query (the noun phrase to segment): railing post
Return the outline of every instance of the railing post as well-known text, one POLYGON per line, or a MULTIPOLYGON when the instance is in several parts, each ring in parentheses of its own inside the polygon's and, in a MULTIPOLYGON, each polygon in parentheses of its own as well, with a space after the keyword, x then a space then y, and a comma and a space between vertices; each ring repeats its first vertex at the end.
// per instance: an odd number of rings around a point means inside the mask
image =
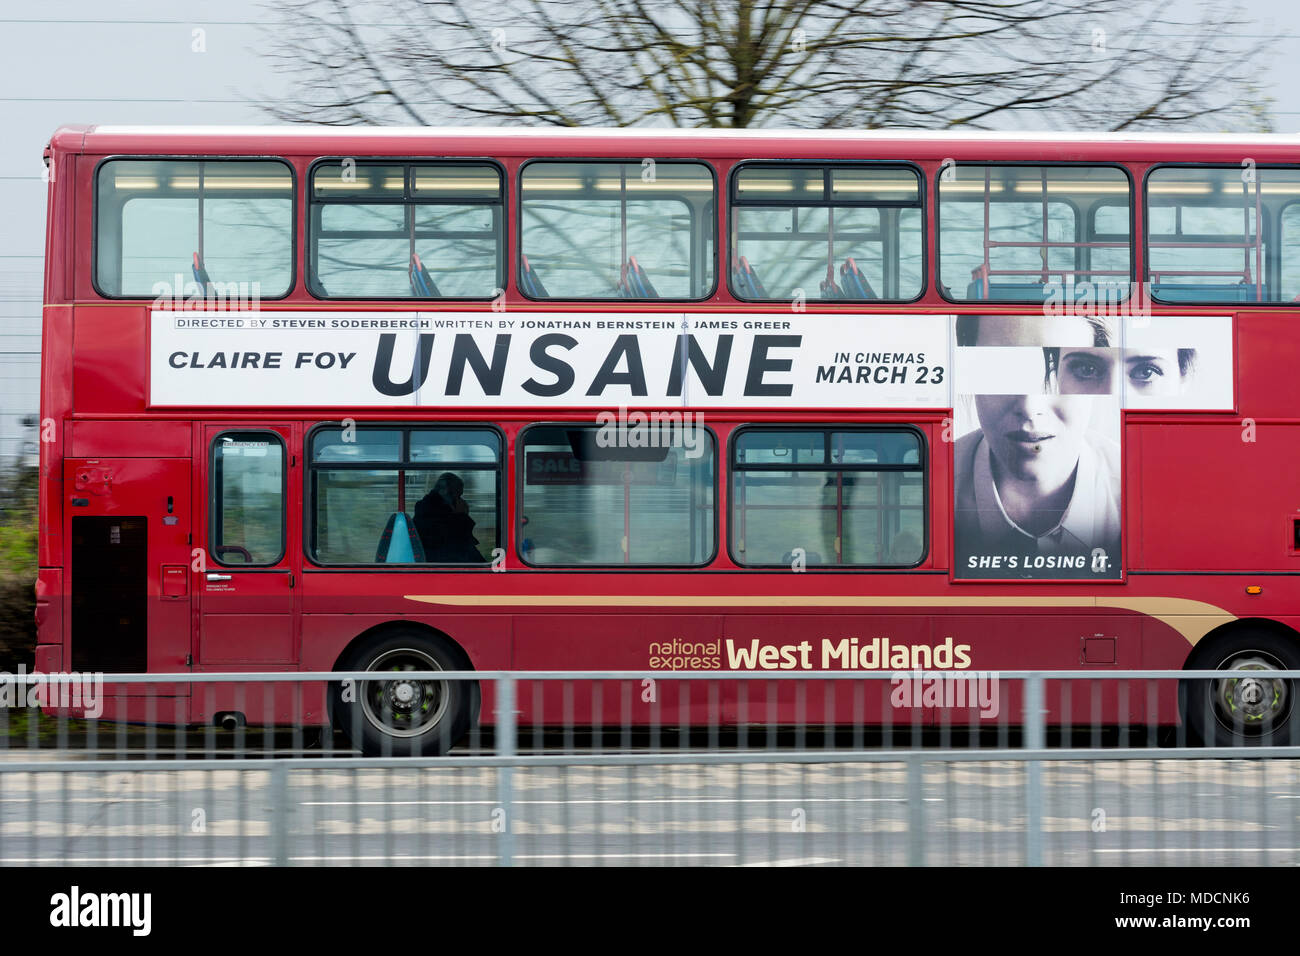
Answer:
POLYGON ((907 865, 916 867, 924 865, 924 790, 923 785, 924 767, 922 755, 918 752, 913 752, 907 756, 908 848, 907 865))
MULTIPOLYGON (((1025 816, 1026 820, 1025 865, 1037 867, 1042 865, 1042 764, 1040 760, 1029 759, 1026 766, 1025 816)), ((1025 678, 1024 690, 1023 740, 1025 748, 1035 752, 1045 747, 1045 707, 1043 675, 1035 673, 1025 678)))
MULTIPOLYGON (((499 757, 512 758, 516 757, 516 692, 515 679, 509 675, 496 680, 496 721, 495 730, 496 752, 499 757)), ((503 817, 498 846, 499 850, 498 861, 500 866, 508 867, 513 865, 513 765, 503 765, 498 769, 498 803, 503 817)))
MULTIPOLYGON (((288 853, 290 818, 290 807, 288 795, 288 761, 284 758, 272 760, 270 794, 272 817, 272 862, 274 866, 283 867, 288 866, 288 853)), ((244 786, 245 772, 241 772, 241 786, 244 786)))

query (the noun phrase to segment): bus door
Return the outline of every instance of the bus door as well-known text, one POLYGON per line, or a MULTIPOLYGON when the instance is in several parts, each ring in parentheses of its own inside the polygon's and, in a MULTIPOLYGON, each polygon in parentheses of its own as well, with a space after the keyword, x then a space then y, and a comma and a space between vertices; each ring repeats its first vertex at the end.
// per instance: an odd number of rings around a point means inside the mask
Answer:
MULTIPOLYGON (((199 627, 193 657, 196 672, 287 670, 299 660, 297 612, 298 574, 296 542, 299 536, 299 508, 290 505, 290 496, 298 486, 297 425, 224 423, 203 425, 202 490, 195 542, 201 549, 203 568, 197 576, 199 627)), ((209 721, 217 711, 239 711, 253 724, 270 715, 257 686, 203 685, 192 701, 192 719, 197 722, 209 721)), ((276 711, 287 711, 290 693, 282 686, 274 696, 276 711)))
MULTIPOLYGON (((65 540, 70 541, 69 564, 68 653, 63 660, 63 670, 84 673, 188 672, 191 624, 190 562, 191 558, 191 461, 187 458, 82 458, 65 459, 65 540)), ((188 693, 185 685, 107 685, 105 717, 125 713, 113 705, 113 697, 179 697, 188 693)), ((159 719, 172 719, 166 705, 161 703, 155 712, 159 719)))

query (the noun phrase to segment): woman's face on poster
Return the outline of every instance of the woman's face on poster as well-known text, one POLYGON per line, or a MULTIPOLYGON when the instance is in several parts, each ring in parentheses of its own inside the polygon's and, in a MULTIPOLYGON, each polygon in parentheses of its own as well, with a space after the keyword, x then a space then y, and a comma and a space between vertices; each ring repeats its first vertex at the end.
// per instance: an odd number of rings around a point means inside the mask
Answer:
POLYGON ((1084 395, 1041 395, 979 395, 975 397, 977 417, 991 453, 1003 472, 1019 480, 1055 485, 1067 480, 1077 466, 1084 435, 1091 417, 1092 399, 1084 395))

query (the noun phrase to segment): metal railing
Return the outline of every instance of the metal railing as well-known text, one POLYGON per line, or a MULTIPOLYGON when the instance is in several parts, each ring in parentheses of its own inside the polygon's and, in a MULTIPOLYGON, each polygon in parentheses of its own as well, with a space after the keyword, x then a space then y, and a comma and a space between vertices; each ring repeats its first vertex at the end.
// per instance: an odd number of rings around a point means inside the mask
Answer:
MULTIPOLYGON (((0 864, 206 863, 658 864, 1238 864, 1248 858, 1276 864, 1300 862, 1300 746, 1195 746, 1181 727, 1165 724, 1180 681, 1225 680, 1225 672, 1081 671, 981 672, 1013 706, 991 718, 956 720, 951 708, 910 707, 894 722, 885 688, 954 672, 401 672, 411 680, 474 681, 484 690, 482 719, 447 756, 361 756, 341 734, 296 723, 252 729, 227 710, 231 730, 191 726, 195 713, 213 719, 222 700, 255 699, 272 719, 299 704, 347 681, 375 683, 375 672, 103 675, 117 702, 133 700, 134 725, 0 708, 0 864)), ((70 686, 78 675, 24 675, 23 686, 70 686)), ((1300 672, 1278 672, 1268 679, 1300 679, 1300 672)))

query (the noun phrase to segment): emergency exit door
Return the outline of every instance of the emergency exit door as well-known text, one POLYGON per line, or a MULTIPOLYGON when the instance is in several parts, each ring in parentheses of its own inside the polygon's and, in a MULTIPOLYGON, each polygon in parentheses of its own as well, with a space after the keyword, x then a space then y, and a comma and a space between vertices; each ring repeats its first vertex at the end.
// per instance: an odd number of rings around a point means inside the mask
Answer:
MULTIPOLYGON (((190 459, 72 458, 65 460, 65 540, 69 541, 68 629, 64 668, 82 673, 187 672, 191 641, 191 463, 190 459)), ((185 685, 135 685, 113 687, 115 693, 136 696, 151 693, 166 695, 185 693, 185 685)))

